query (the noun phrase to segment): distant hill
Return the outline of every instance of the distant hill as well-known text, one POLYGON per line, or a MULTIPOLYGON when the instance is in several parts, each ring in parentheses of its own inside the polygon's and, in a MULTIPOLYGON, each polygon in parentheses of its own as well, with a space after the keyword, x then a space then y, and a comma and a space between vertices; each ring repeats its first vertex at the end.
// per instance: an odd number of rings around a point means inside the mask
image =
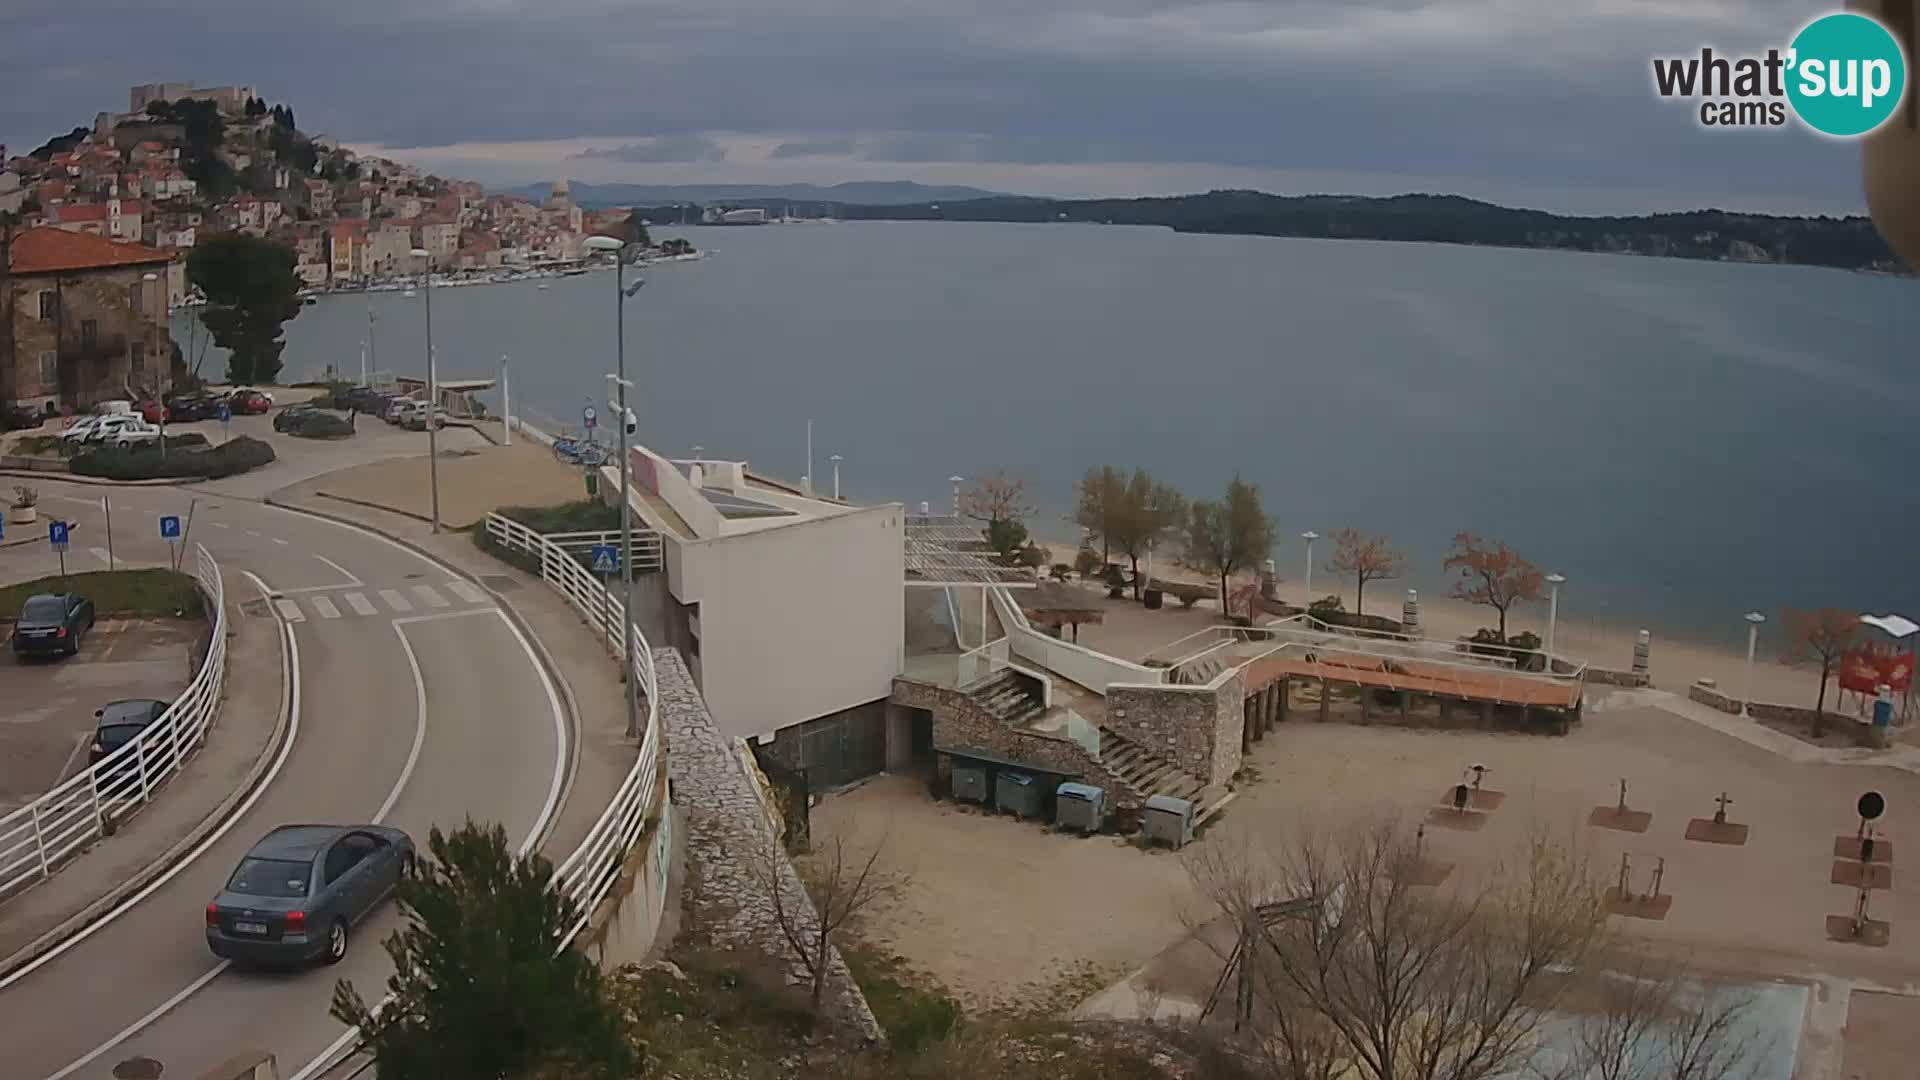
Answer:
POLYGON ((1529 247, 1747 262, 1791 263, 1860 270, 1899 271, 1904 270, 1867 217, 1794 217, 1706 210, 1636 216, 1581 217, 1510 208, 1458 196, 1413 194, 1384 198, 1334 195, 1282 196, 1243 190, 1220 190, 1201 195, 1129 199, 1061 200, 1012 197, 841 207, 842 219, 1092 223, 1165 226, 1183 232, 1529 247))
MULTIPOLYGON (((766 185, 750 184, 705 184, 667 185, 570 183, 570 194, 577 204, 590 209, 617 206, 656 206, 680 203, 722 203, 752 205, 779 202, 853 204, 877 206, 1007 197, 1003 194, 965 186, 925 185, 909 181, 862 181, 823 186, 811 184, 766 185)), ((550 193, 550 183, 522 185, 507 192, 542 201, 550 193)))

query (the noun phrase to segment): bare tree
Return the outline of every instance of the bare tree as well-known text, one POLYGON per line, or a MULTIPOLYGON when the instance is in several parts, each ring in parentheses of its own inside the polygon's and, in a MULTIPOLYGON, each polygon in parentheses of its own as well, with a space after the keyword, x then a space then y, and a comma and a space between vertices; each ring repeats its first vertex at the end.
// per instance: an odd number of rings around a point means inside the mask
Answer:
POLYGON ((872 905, 897 893, 906 882, 884 868, 884 836, 863 855, 851 849, 843 837, 835 836, 822 851, 795 867, 770 834, 764 846, 750 853, 746 861, 747 871, 767 899, 778 930, 792 957, 809 975, 811 1008, 818 1014, 834 951, 836 935, 872 905))
POLYGON ((1811 733, 1816 739, 1824 732, 1824 704, 1828 683, 1836 666, 1858 638, 1861 624, 1857 615, 1844 609, 1827 608, 1815 610, 1790 609, 1784 612, 1788 643, 1784 658, 1789 663, 1816 661, 1820 667, 1820 687, 1811 733))
POLYGON ((1572 1010, 1578 1013, 1564 1060, 1557 1069, 1541 1070, 1544 1080, 1733 1080, 1754 1075, 1766 1048, 1755 1045, 1741 1026, 1753 1003, 1750 995, 1731 992, 1689 973, 1683 965, 1639 952, 1623 963, 1583 980, 1583 1001, 1572 1010))
POLYGON ((1602 938, 1606 914, 1598 887, 1583 863, 1543 837, 1535 836, 1515 865, 1498 868, 1474 887, 1440 891, 1419 885, 1419 852, 1398 824, 1390 820, 1326 841, 1305 840, 1253 868, 1219 861, 1223 844, 1200 850, 1187 864, 1197 883, 1243 932, 1242 964, 1252 985, 1242 998, 1276 1080, 1355 1078, 1370 1080, 1488 1080, 1515 1075, 1537 1054, 1536 1039, 1565 990, 1564 970, 1579 968, 1602 938))
POLYGON ((1507 617, 1510 609, 1517 601, 1538 598, 1545 578, 1534 565, 1519 556, 1503 543, 1483 540, 1474 534, 1462 532, 1456 535, 1452 554, 1444 561, 1445 571, 1461 575, 1452 590, 1452 597, 1495 608, 1498 615, 1498 632, 1502 642, 1506 642, 1507 617))
POLYGON ((1343 528, 1334 534, 1335 552, 1325 568, 1334 574, 1354 577, 1356 581, 1356 603, 1354 609, 1356 615, 1364 615, 1363 599, 1365 586, 1371 581, 1396 579, 1401 574, 1405 562, 1403 554, 1394 548, 1386 537, 1366 534, 1355 528, 1343 528))
POLYGON ((1102 568, 1110 561, 1112 538, 1128 483, 1124 472, 1111 465, 1090 467, 1076 486, 1076 510, 1070 521, 1086 530, 1086 537, 1100 541, 1102 568))
POLYGON ((1024 480, 1003 472, 996 472, 979 478, 973 485, 962 492, 960 506, 961 514, 990 525, 997 522, 1022 522, 1034 512, 1024 480))

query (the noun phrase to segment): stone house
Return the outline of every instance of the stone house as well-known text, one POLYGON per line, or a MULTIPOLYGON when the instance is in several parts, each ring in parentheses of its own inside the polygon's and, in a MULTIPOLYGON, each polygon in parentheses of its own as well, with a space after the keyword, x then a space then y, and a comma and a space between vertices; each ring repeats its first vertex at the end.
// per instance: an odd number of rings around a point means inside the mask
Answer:
POLYGON ((46 227, 18 230, 0 237, 5 249, 0 261, 0 395, 15 402, 82 409, 100 400, 129 396, 129 384, 149 377, 171 358, 171 343, 167 315, 171 253, 91 234, 46 227))

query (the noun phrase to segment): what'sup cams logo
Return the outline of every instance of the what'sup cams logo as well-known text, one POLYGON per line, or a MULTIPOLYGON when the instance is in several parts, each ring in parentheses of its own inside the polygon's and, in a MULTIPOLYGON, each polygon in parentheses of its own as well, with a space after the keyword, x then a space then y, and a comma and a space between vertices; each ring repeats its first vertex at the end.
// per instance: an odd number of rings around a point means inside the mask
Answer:
POLYGON ((1781 127, 1793 116, 1815 132, 1838 138, 1854 138, 1872 132, 1892 117, 1903 101, 1909 75, 1907 47, 1888 27, 1870 16, 1849 12, 1824 15, 1803 26, 1785 50, 1769 49, 1762 55, 1724 55, 1704 47, 1697 56, 1655 58, 1652 62, 1654 88, 1661 98, 1697 101, 1700 125, 1713 129, 1781 127))

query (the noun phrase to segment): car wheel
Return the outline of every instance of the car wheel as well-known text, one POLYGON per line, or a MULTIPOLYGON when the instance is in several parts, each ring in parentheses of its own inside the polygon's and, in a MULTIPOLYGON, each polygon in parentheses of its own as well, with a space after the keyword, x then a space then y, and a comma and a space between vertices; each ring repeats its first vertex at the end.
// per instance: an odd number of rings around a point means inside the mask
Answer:
POLYGON ((344 920, 335 919, 329 927, 326 949, 322 956, 322 962, 330 965, 338 963, 346 956, 348 949, 348 929, 344 920))

